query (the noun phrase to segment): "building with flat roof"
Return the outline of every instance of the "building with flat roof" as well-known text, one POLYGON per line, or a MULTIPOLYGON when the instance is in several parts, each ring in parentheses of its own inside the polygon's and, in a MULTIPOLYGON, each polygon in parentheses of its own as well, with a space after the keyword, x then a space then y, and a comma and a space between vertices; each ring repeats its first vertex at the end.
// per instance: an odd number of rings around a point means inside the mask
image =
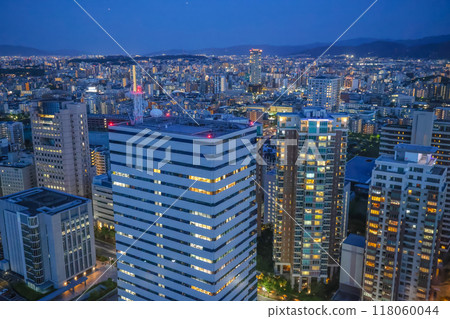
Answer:
POLYGON ((52 288, 61 288, 69 282, 91 271, 95 264, 96 260, 94 240, 92 210, 90 200, 45 188, 33 188, 25 191, 7 196, 0 199, 0 230, 3 246, 4 258, 0 263, 3 270, 10 270, 22 276, 29 287, 42 292, 47 291, 52 288))
MULTIPOLYGON (((435 120, 435 115, 433 112, 419 111, 414 111, 412 125, 387 125, 382 128, 380 139, 380 155, 394 155, 395 152, 394 147, 398 144, 402 143, 407 144, 416 144, 437 147, 438 149, 434 156, 436 159, 436 165, 443 167, 450 167, 450 121, 446 120, 435 120)), ((441 240, 441 251, 448 252, 450 248, 450 192, 446 197, 446 205, 443 217, 441 240)), ((447 184, 450 184, 450 169, 448 169, 447 184)))
POLYGON ((332 300, 337 301, 357 301, 361 299, 362 287, 363 283, 362 282, 364 266, 365 238, 366 237, 354 234, 349 234, 342 244, 341 255, 341 262, 340 264, 341 268, 339 282, 339 288, 332 300))
POLYGON ((337 111, 339 107, 340 101, 340 91, 342 84, 342 78, 331 75, 319 75, 321 76, 312 77, 308 78, 308 88, 307 107, 325 107, 329 111, 337 111))
POLYGON ((78 196, 89 197, 91 193, 91 171, 86 106, 85 104, 62 100, 41 100, 31 112, 31 122, 33 143, 35 158, 37 185, 69 193, 78 196))
POLYGON ((25 161, 13 162, 15 163, 3 162, 0 163, 0 196, 4 196, 16 193, 36 186, 35 165, 31 162, 25 161))
POLYGON ((432 280, 437 276, 439 249, 440 231, 445 204, 447 169, 436 165, 436 159, 432 156, 438 151, 436 147, 419 145, 399 144, 394 148, 395 156, 382 155, 376 161, 376 166, 373 172, 369 194, 367 227, 366 234, 366 251, 364 271, 364 283, 363 300, 386 300, 390 301, 407 300, 429 300, 433 293, 431 285, 432 280))
POLYGON ((345 188, 344 178, 347 152, 348 118, 346 114, 330 114, 323 108, 304 108, 301 113, 290 113, 278 114, 277 135, 277 175, 278 207, 274 235, 273 257, 275 264, 275 273, 289 275, 292 287, 297 282, 299 289, 307 288, 313 280, 325 281, 336 272, 338 265, 335 261, 340 260, 340 245, 346 234, 349 192, 345 188))
POLYGON ((372 171, 375 166, 375 158, 366 157, 360 156, 356 156, 347 162, 346 166, 345 177, 345 181, 351 183, 351 189, 356 192, 361 193, 367 194, 370 184, 372 175, 372 171))
POLYGON ((254 177, 257 165, 243 141, 251 141, 254 145, 256 138, 256 126, 250 125, 248 120, 219 121, 198 120, 198 125, 189 118, 162 117, 145 119, 140 125, 119 125, 110 127, 110 143, 116 237, 116 247, 118 251, 118 293, 121 300, 256 300, 257 291, 256 272, 256 254, 257 218, 254 177))

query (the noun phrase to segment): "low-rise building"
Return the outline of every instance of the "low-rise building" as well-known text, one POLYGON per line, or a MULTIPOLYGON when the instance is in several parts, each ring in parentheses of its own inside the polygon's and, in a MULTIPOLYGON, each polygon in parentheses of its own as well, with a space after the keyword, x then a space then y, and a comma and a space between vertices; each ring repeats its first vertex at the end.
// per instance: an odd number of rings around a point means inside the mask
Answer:
POLYGON ((54 288, 61 288, 71 281, 92 271, 95 266, 96 259, 93 226, 93 220, 91 203, 88 199, 44 188, 33 188, 25 191, 4 197, 0 201, 0 227, 4 256, 0 263, 0 269, 9 270, 23 277, 29 287, 38 291, 44 292, 54 288))
POLYGON ((22 160, 15 162, 11 162, 5 161, 0 163, 0 196, 5 196, 29 189, 36 186, 36 180, 35 167, 32 161, 26 160, 22 160))

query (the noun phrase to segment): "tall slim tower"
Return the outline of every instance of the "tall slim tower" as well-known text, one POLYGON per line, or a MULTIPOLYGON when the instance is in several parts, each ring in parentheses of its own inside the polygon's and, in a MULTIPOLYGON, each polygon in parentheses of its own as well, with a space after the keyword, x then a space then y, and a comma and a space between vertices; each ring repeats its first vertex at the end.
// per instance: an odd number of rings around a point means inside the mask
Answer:
POLYGON ((340 243, 345 237, 346 206, 344 202, 344 181, 347 147, 348 116, 344 114, 327 114, 324 108, 305 108, 301 114, 287 113, 279 115, 277 130, 278 143, 277 184, 279 204, 274 232, 274 249, 275 273, 288 274, 291 279, 291 285, 298 283, 300 289, 308 286, 312 280, 324 281, 335 273, 340 255, 340 243))
POLYGON ((432 156, 438 149, 434 147, 405 144, 400 144, 394 147, 395 155, 382 155, 376 161, 376 166, 373 171, 371 184, 369 192, 368 215, 366 238, 366 249, 363 300, 428 300, 431 295, 431 281, 436 275, 439 251, 440 226, 443 214, 447 187, 446 180, 447 168, 435 166, 436 160, 432 156))
POLYGON ((251 49, 250 52, 249 72, 250 74, 250 84, 255 85, 259 85, 262 83, 261 76, 261 58, 262 50, 260 49, 251 49))
POLYGON ((66 192, 73 195, 85 197, 90 197, 91 193, 91 170, 86 105, 82 103, 75 103, 70 101, 52 100, 39 101, 37 106, 31 112, 31 122, 36 169, 37 185, 60 191, 66 192))
POLYGON ((110 139, 116 242, 118 253, 118 293, 121 300, 256 300, 257 289, 256 274, 256 215, 254 175, 256 167, 253 159, 241 163, 251 155, 240 137, 252 140, 256 139, 256 126, 220 121, 199 121, 199 125, 193 125, 189 119, 170 117, 148 118, 140 125, 131 126, 121 125, 110 127, 110 139), (228 155, 217 157, 215 145, 223 143, 223 150, 236 149, 236 164, 230 164, 228 155), (198 150, 195 145, 202 145, 198 150))

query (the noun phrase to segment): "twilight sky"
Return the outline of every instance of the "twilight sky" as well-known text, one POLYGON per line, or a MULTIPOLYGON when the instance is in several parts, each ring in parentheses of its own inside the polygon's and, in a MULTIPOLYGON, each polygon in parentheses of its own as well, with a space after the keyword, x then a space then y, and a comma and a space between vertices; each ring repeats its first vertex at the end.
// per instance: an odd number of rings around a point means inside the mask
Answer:
MULTIPOLYGON (((224 47, 243 44, 254 44, 293 45, 320 42, 332 43, 374 0, 103 0, 77 0, 113 37, 132 54, 143 54, 164 49, 196 49, 212 47, 224 47)), ((115 43, 71 0, 0 0, 0 44, 21 45, 47 50, 62 49, 76 49, 92 53, 122 53, 115 43)), ((343 39, 365 37, 385 39, 409 39, 437 35, 450 34, 450 0, 379 0, 372 8, 347 34, 343 39)))

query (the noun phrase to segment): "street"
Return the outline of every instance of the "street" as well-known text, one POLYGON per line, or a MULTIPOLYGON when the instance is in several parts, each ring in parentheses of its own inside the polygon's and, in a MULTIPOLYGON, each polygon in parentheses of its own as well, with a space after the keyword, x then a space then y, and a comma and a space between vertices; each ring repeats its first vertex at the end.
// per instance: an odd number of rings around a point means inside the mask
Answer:
POLYGON ((53 300, 58 301, 69 301, 81 295, 84 291, 92 286, 108 279, 108 278, 112 278, 113 281, 117 281, 117 268, 114 266, 110 267, 109 263, 103 263, 97 260, 97 265, 100 266, 95 272, 87 276, 88 278, 85 284, 81 284, 75 287, 73 291, 67 291, 62 294, 53 300))
POLYGON ((96 239, 95 244, 96 248, 97 256, 104 256, 110 258, 114 258, 114 261, 116 258, 116 252, 115 245, 113 244, 98 240, 99 239, 96 239))

